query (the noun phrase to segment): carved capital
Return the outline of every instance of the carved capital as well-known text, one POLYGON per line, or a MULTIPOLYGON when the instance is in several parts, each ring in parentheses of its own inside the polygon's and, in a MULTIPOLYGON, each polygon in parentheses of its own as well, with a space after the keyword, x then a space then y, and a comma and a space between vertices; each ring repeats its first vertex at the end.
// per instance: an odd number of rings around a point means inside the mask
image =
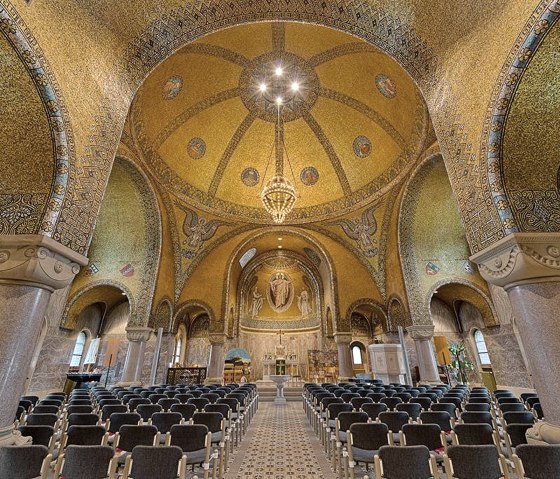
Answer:
POLYGON ((127 339, 132 342, 145 342, 149 340, 150 336, 153 331, 152 328, 137 326, 128 326, 126 329, 127 335, 127 339))
POLYGON ((560 281, 560 233, 514 233, 469 258, 477 264, 480 272, 486 281, 495 285, 508 289, 520 284, 551 281, 560 281))
POLYGON ((405 329, 409 333, 413 340, 417 341, 430 340, 433 338, 435 326, 433 325, 414 325, 405 329))
POLYGON ((43 235, 0 235, 0 282, 11 284, 29 284, 52 291, 66 287, 71 283, 81 267, 87 264, 88 259, 48 237, 43 235))
POLYGON ((226 336, 225 334, 215 334, 211 333, 210 335, 209 333, 209 340, 212 346, 218 346, 223 345, 225 344, 226 336))
POLYGON ((352 334, 350 333, 335 333, 334 336, 335 343, 338 345, 349 345, 352 341, 352 334))

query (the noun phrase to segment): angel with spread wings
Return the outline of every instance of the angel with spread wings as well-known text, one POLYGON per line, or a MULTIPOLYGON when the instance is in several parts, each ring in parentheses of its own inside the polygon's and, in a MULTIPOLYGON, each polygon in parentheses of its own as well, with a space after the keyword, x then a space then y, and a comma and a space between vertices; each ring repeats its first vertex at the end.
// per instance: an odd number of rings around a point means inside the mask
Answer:
POLYGON ((178 203, 175 204, 186 214, 182 227, 186 238, 183 242, 191 253, 198 251, 202 246, 204 242, 213 237, 219 227, 228 224, 228 223, 218 220, 214 220, 208 221, 203 218, 199 218, 196 212, 178 203))
POLYGON ((380 205, 373 205, 362 213, 361 217, 357 217, 349 220, 345 219, 332 223, 342 227, 347 236, 356 241, 359 247, 364 253, 367 256, 374 256, 377 252, 377 248, 374 247, 376 241, 373 236, 377 230, 377 222, 374 216, 374 212, 380 205))

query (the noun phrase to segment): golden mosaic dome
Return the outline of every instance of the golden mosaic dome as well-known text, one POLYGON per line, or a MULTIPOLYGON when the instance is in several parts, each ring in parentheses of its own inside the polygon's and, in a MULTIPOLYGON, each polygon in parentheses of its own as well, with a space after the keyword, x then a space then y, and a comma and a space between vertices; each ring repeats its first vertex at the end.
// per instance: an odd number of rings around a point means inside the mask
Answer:
POLYGON ((378 49, 350 35, 323 27, 294 23, 262 23, 235 27, 205 37, 181 49, 157 67, 140 88, 131 110, 131 125, 145 160, 157 179, 174 195, 206 211, 248 222, 267 223, 272 220, 263 207, 260 196, 263 187, 275 174, 274 135, 280 135, 285 147, 284 175, 295 187, 298 195, 294 209, 285 222, 296 223, 328 219, 367 204, 386 192, 412 165, 422 149, 429 126, 427 109, 418 89, 400 65, 378 49))

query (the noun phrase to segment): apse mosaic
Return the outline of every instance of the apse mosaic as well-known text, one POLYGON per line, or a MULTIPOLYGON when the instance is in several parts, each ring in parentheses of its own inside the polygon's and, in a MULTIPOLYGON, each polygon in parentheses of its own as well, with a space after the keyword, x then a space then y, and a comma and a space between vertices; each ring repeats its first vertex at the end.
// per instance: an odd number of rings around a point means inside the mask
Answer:
POLYGON ((190 140, 187 146, 187 152, 190 158, 197 160, 197 159, 201 159, 204 155, 206 151, 206 146, 205 142, 201 138, 195 137, 190 140))
POLYGON ((315 167, 306 167, 301 171, 300 176, 301 181, 304 185, 308 186, 312 186, 316 184, 319 178, 319 174, 315 167))
POLYGON ((396 87, 393 81, 387 76, 383 74, 376 75, 375 81, 377 88, 382 95, 388 98, 394 98, 397 93, 396 87))
POLYGON ((249 167, 244 169, 241 174, 241 180, 245 186, 252 187, 257 185, 259 181, 260 176, 257 170, 253 167, 249 167))
POLYGON ((306 254, 316 266, 319 266, 321 262, 321 258, 319 256, 313 249, 306 247, 304 247, 304 251, 306 254))
POLYGON ((178 95, 182 88, 183 82, 182 77, 178 75, 174 75, 169 78, 165 84, 162 89, 162 97, 167 100, 174 99, 178 95))
POLYGON ((353 144, 353 150, 355 155, 361 158, 365 158, 370 155, 372 150, 372 146, 370 140, 366 136, 360 135, 354 139, 353 144))

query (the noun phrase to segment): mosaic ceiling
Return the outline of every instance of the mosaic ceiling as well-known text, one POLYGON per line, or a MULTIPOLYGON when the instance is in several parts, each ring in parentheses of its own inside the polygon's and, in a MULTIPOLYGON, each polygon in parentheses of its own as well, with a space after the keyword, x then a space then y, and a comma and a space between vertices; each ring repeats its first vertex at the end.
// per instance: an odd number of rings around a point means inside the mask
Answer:
POLYGON ((276 133, 282 136, 285 147, 284 173, 295 185, 299 196, 294 211, 286 222, 295 223, 322 220, 346 213, 373 201, 386 192, 408 171, 421 151, 430 125, 426 107, 414 83, 395 61, 370 45, 347 34, 316 26, 292 23, 261 23, 231 28, 205 37, 181 49, 155 69, 139 90, 130 112, 133 134, 151 171, 162 185, 174 195, 208 212, 249 222, 266 223, 270 220, 261 203, 259 194, 264 184, 273 176, 275 167, 274 140, 276 133))

